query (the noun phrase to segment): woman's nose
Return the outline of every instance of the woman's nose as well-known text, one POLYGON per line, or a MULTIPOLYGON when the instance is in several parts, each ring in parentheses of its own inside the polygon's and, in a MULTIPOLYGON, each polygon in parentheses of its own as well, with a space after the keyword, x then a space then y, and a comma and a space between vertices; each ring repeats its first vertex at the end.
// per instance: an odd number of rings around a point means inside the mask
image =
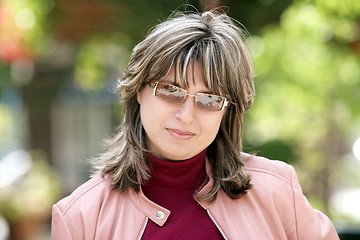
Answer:
POLYGON ((176 118, 184 122, 185 123, 190 123, 194 120, 194 116, 195 106, 194 96, 190 95, 188 95, 185 100, 179 107, 176 113, 176 118))

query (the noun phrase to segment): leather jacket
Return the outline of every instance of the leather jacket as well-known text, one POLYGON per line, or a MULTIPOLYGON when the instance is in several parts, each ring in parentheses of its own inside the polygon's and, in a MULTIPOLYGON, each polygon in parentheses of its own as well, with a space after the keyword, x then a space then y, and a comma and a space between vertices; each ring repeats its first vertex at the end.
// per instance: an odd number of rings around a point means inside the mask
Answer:
MULTIPOLYGON (((333 225, 326 215, 313 209, 303 194, 293 167, 283 162, 270 160, 260 157, 243 154, 245 171, 251 174, 252 178, 251 182, 253 186, 245 195, 238 199, 230 199, 221 189, 218 193, 216 200, 211 203, 203 202, 198 202, 206 211, 225 239, 268 240, 302 239, 309 240, 331 240, 339 238, 333 225)), ((147 199, 141 190, 137 192, 130 188, 123 192, 111 189, 111 179, 109 175, 104 177, 97 175, 79 187, 69 196, 63 199, 53 206, 52 214, 51 240, 84 239, 141 239, 148 221, 152 221, 161 226, 165 224, 170 214, 170 211, 147 199)), ((206 167, 209 181, 199 192, 205 192, 210 190, 213 183, 209 164, 206 160, 206 167)))

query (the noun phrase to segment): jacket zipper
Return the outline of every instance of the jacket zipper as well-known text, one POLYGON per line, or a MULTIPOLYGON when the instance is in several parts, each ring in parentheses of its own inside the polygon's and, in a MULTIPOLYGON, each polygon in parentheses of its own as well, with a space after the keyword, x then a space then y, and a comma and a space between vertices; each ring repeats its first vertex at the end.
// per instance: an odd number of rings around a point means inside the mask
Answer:
POLYGON ((207 212, 210 218, 213 222, 217 228, 220 232, 224 239, 226 240, 229 238, 227 238, 222 230, 218 224, 212 216, 209 210, 207 208, 207 212))
POLYGON ((142 237, 145 231, 148 221, 149 218, 147 216, 141 232, 138 239, 140 240, 142 237))

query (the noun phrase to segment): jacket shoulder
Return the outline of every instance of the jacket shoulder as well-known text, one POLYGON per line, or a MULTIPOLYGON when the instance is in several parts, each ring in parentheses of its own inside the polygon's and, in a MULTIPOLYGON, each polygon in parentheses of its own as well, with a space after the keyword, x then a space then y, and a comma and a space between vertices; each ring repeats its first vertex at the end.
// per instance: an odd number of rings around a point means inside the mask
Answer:
POLYGON ((95 198, 102 198, 107 195, 112 191, 111 186, 111 179, 108 177, 104 177, 100 175, 97 175, 87 181, 74 190, 70 195, 66 197, 61 200, 56 204, 61 212, 65 215, 74 205, 78 205, 84 203, 94 202, 95 198))
POLYGON ((295 172, 294 168, 290 165, 282 161, 276 160, 271 160, 264 157, 242 153, 242 159, 244 164, 244 168, 246 172, 250 173, 252 175, 268 175, 269 177, 273 177, 278 179, 282 181, 287 184, 292 185, 292 179, 294 176, 295 172))
MULTIPOLYGON (((141 228, 146 220, 146 217, 141 209, 142 205, 140 200, 135 205, 132 199, 136 199, 137 194, 133 189, 129 188, 123 192, 111 188, 112 178, 108 175, 103 176, 97 175, 80 186, 71 194, 54 205, 52 209, 51 239, 113 239, 115 235, 119 239, 138 239, 138 234, 141 233, 141 228)), ((155 211, 154 217, 157 211, 155 211)))
MULTIPOLYGON (((262 206, 268 206, 262 209, 264 215, 268 215, 270 220, 275 214, 281 221, 280 227, 287 230, 287 239, 339 239, 335 229, 328 217, 322 213, 314 209, 303 194, 301 187, 299 183, 295 169, 290 165, 282 161, 270 160, 266 158, 247 154, 243 154, 244 170, 250 174, 252 178, 253 188, 249 190, 247 195, 251 195, 251 198, 245 195, 244 200, 254 199, 262 206)), ((272 220, 275 224, 276 219, 272 218, 272 220)))

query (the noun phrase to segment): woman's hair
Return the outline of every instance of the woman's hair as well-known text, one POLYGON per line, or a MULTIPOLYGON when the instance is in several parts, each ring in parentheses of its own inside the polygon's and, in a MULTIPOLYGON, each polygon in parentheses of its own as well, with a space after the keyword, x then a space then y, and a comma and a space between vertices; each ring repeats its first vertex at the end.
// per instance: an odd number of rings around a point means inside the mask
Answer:
POLYGON ((145 139, 145 132, 140 117, 140 106, 137 100, 137 93, 148 81, 164 78, 173 66, 175 68, 176 78, 180 86, 188 87, 187 70, 192 69, 189 65, 198 62, 202 67, 205 85, 213 93, 227 97, 232 104, 227 108, 216 137, 207 150, 207 157, 210 162, 214 183, 210 192, 202 196, 194 196, 200 201, 213 201, 216 197, 218 191, 221 187, 225 193, 232 198, 240 198, 251 186, 249 176, 243 172, 243 164, 241 160, 242 143, 241 139, 243 116, 252 104, 255 94, 253 79, 254 75, 253 64, 245 43, 245 32, 229 17, 225 14, 214 11, 208 11, 203 13, 192 13, 188 14, 176 12, 166 21, 159 24, 152 29, 144 40, 134 47, 128 66, 118 84, 118 90, 123 104, 124 118, 118 134, 114 137, 105 141, 105 152, 97 159, 93 163, 95 170, 112 176, 113 188, 123 191, 130 187, 138 191, 141 183, 150 178, 145 154, 148 150, 145 139))

